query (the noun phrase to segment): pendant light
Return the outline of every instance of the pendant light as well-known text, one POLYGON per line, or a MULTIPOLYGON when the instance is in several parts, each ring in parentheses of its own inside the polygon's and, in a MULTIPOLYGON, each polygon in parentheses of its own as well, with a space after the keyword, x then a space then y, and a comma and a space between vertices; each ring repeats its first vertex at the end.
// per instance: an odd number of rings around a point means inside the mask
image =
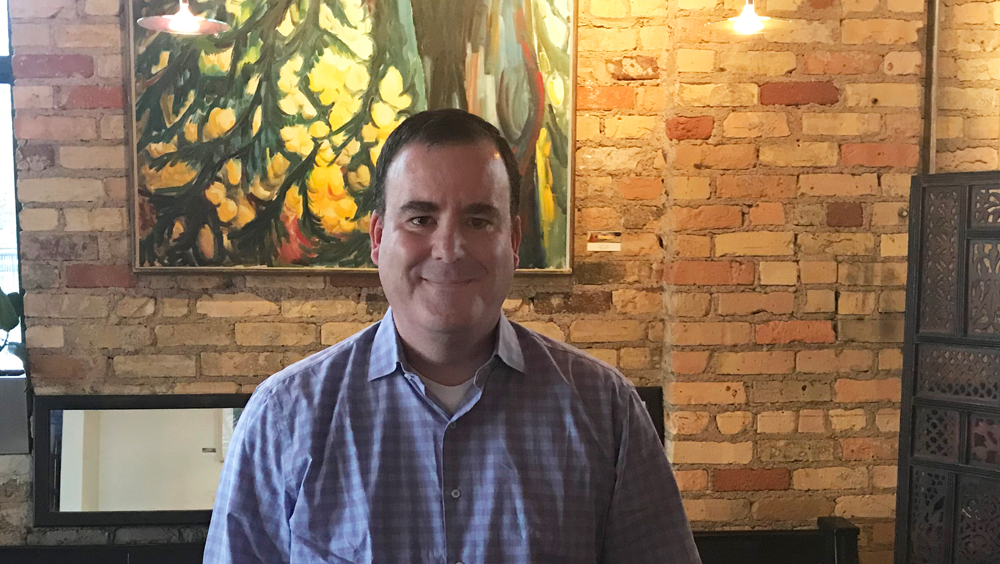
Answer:
POLYGON ((168 15, 139 18, 136 23, 140 26, 151 31, 164 32, 181 35, 213 35, 227 31, 231 28, 227 23, 217 20, 197 16, 191 12, 188 0, 180 0, 178 12, 168 15))
POLYGON ((773 31, 788 28, 791 23, 785 20, 780 20, 756 14, 753 0, 747 0, 739 16, 711 24, 707 26, 714 29, 726 31, 742 35, 754 35, 762 32, 773 31))

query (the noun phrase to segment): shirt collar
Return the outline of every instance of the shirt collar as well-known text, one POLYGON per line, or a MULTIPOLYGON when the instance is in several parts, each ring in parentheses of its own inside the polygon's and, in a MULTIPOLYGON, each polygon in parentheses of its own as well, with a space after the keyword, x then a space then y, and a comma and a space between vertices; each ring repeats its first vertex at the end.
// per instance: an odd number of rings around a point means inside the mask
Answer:
MULTIPOLYGON (((368 380, 372 381, 394 373, 399 369, 407 366, 403 352, 394 324, 391 307, 389 308, 378 327, 373 340, 372 351, 369 361, 368 380)), ((509 367, 524 374, 524 359, 522 350, 513 326, 501 312, 499 323, 498 338, 494 354, 509 367)))

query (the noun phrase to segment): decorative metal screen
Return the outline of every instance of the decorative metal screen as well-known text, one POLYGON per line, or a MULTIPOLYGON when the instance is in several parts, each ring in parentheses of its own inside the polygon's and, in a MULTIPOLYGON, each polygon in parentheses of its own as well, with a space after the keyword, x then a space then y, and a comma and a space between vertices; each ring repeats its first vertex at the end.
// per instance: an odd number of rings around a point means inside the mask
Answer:
POLYGON ((901 425, 896 564, 1000 564, 1000 172, 930 175, 915 177, 912 184, 903 397, 901 425))

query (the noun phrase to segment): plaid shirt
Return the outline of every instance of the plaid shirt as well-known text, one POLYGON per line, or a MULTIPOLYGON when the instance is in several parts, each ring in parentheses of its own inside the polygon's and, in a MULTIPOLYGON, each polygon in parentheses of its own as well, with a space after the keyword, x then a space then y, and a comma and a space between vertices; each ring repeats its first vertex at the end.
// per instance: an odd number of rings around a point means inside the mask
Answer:
POLYGON ((697 564, 699 559, 671 470, 652 423, 632 385, 615 369, 568 346, 501 318, 495 354, 478 372, 461 405, 452 416, 429 394, 402 356, 390 310, 383 321, 269 378, 257 389, 241 417, 232 441, 218 490, 205 553, 204 564, 435 563, 546 563, 697 564))

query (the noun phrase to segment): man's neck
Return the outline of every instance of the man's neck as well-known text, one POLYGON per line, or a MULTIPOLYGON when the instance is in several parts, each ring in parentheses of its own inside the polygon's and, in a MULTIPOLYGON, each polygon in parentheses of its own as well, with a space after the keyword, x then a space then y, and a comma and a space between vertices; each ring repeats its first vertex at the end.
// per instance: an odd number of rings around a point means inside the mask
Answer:
POLYGON ((452 333, 442 334, 413 330, 396 321, 396 330, 405 352, 407 363, 421 375, 437 383, 448 386, 454 386, 462 383, 475 376, 476 371, 490 359, 495 349, 498 331, 498 325, 483 335, 471 335, 467 333, 452 333))

